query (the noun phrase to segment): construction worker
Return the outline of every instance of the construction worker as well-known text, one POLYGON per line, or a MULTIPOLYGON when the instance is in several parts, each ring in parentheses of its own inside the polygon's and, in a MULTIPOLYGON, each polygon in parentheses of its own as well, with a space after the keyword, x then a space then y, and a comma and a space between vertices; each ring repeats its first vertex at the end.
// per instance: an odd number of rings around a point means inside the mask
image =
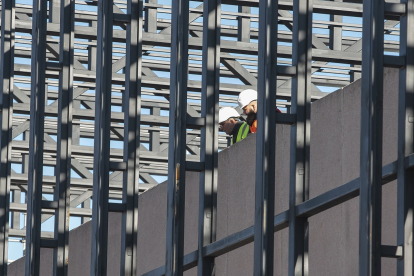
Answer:
POLYGON ((230 107, 224 107, 219 110, 219 126, 220 124, 219 130, 224 132, 228 135, 232 135, 231 145, 238 142, 247 137, 250 132, 247 123, 240 120, 240 115, 234 108, 230 107))
MULTIPOLYGON (((252 89, 246 89, 240 93, 237 101, 240 108, 243 109, 243 113, 247 116, 246 121, 250 128, 250 132, 253 133, 257 132, 257 91, 256 91, 252 89)), ((276 111, 277 113, 281 113, 281 112, 276 106, 276 111)))

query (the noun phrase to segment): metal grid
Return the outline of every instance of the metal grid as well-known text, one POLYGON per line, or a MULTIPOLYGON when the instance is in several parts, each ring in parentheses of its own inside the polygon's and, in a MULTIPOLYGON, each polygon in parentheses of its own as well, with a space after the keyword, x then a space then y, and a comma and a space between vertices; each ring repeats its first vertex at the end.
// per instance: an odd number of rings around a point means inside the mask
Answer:
POLYGON ((407 27, 413 25, 414 1, 404 0, 396 4, 373 0, 355 1, 337 1, 207 0, 200 2, 173 0, 167 4, 151 0, 74 1, 70 0, 34 0, 32 5, 17 3, 13 0, 1 0, 1 124, 0 208, 3 214, 0 218, 0 275, 7 275, 8 236, 26 238, 26 275, 39 275, 40 247, 54 248, 54 275, 67 275, 69 217, 79 216, 83 223, 93 216, 91 275, 106 275, 108 211, 123 213, 121 275, 136 275, 138 216, 138 194, 159 183, 157 175, 168 176, 166 265, 148 273, 154 275, 181 275, 187 269, 197 266, 199 275, 211 275, 214 271, 214 258, 254 241, 254 275, 273 275, 273 233, 289 226, 289 275, 307 275, 308 226, 307 218, 360 195, 360 275, 380 275, 381 256, 398 258, 397 275, 411 275, 413 271, 413 233, 414 101, 414 33, 407 27), (217 152, 227 146, 226 136, 217 131, 219 105, 235 104, 237 93, 248 88, 258 89, 259 99, 256 168, 256 225, 216 241, 217 152), (310 103, 324 96, 320 86, 342 87, 362 76, 361 127, 361 174, 359 178, 309 200, 310 103), (382 83, 383 65, 400 68, 398 160, 382 168, 382 83), (275 175, 265 168, 275 167, 275 123, 292 125, 289 210, 274 215, 275 175), (183 256, 185 171, 201 171, 200 181, 198 250, 183 256), (381 185, 398 178, 398 244, 393 246, 381 245, 381 185), (41 223, 54 217, 54 231, 41 231, 41 223), (343 22, 343 16, 362 18, 363 24, 343 22), (238 13, 222 10, 222 5, 237 6, 238 13), (20 213, 28 214, 25 227, 20 226, 20 213), (313 19, 315 13, 329 15, 329 20, 313 19), (284 109, 285 113, 276 115, 274 104, 284 109), (360 36, 345 36, 346 32, 360 33, 360 36), (400 41, 390 40, 386 36, 398 36, 400 41), (22 193, 28 199, 21 203, 22 193))

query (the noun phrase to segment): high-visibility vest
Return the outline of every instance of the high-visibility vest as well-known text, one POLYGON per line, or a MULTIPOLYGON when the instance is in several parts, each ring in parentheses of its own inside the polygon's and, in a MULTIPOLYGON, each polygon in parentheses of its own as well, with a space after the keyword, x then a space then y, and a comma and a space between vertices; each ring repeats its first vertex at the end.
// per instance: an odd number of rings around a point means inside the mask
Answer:
POLYGON ((249 125, 245 122, 243 122, 239 128, 237 134, 238 135, 233 135, 232 142, 232 144, 236 143, 247 137, 247 136, 249 133, 249 125))

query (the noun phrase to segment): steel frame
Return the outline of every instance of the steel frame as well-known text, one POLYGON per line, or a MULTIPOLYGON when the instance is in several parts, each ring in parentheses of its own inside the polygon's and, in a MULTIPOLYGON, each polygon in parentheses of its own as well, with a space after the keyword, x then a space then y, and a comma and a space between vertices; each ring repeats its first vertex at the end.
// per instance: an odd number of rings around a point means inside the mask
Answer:
POLYGON ((362 56, 361 113, 360 176, 361 185, 360 190, 360 221, 359 250, 360 254, 359 271, 359 275, 381 275, 381 228, 382 172, 382 144, 383 122, 383 80, 383 53, 384 27, 382 22, 384 21, 384 1, 364 1, 363 31, 363 44, 367 46, 362 50, 362 56))
POLYGON ((289 226, 289 275, 307 275, 308 218, 354 197, 360 195, 360 275, 379 275, 381 257, 398 258, 397 275, 413 274, 414 248, 410 239, 413 234, 414 126, 414 66, 413 53, 414 33, 408 28, 414 20, 414 0, 406 0, 396 3, 368 0, 358 1, 278 0, 205 0, 198 3, 181 0, 173 0, 170 7, 153 0, 74 1, 70 0, 50 0, 48 10, 45 1, 33 0, 33 5, 15 4, 15 0, 1 0, 1 120, 0 211, 0 275, 7 275, 8 236, 26 238, 26 275, 39 275, 40 247, 54 248, 54 275, 67 275, 69 215, 81 217, 83 223, 91 217, 93 226, 91 275, 106 275, 108 212, 123 213, 121 275, 136 275, 138 216, 138 194, 158 184, 158 175, 168 176, 168 206, 166 264, 148 273, 152 275, 182 275, 185 270, 197 266, 199 275, 214 274, 214 258, 255 240, 254 275, 273 275, 273 233, 289 226), (259 94, 256 177, 256 225, 216 241, 216 212, 218 151, 227 147, 226 137, 216 129, 219 105, 235 104, 238 93, 247 88, 257 89, 259 94), (321 86, 342 87, 362 77, 361 154, 361 176, 315 198, 309 198, 310 104, 327 94, 320 91, 321 86), (382 167, 382 81, 383 66, 400 68, 398 160, 382 167), (267 168, 275 167, 275 132, 277 123, 292 125, 289 210, 274 215, 274 175, 267 168), (200 171, 198 250, 183 256, 185 171, 200 171), (396 179, 398 183, 398 240, 396 245, 380 245, 381 185, 396 179), (53 232, 41 232, 41 223, 54 216, 55 224, 53 232), (342 22, 342 16, 361 17, 364 24, 342 22), (311 20, 315 13, 328 14, 329 20, 311 20), (237 12, 222 11, 222 4, 237 6, 237 12), (27 214, 27 227, 20 227, 20 213, 27 214), (344 31, 361 32, 362 38, 346 36, 344 31), (276 115, 272 102, 287 111, 276 115), (399 43, 383 36, 399 35, 399 43), (252 13, 252 8, 259 8, 259 14, 252 13), (27 201, 21 202, 21 195, 26 195, 27 201), (315 27, 326 32, 314 32, 315 27))

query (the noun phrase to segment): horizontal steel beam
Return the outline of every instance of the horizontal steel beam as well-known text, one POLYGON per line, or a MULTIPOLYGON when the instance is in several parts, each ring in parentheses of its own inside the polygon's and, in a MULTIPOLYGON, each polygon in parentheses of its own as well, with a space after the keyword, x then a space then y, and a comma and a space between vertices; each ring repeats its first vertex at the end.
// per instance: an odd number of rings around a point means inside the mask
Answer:
MULTIPOLYGON (((70 212, 71 216, 87 217, 91 217, 92 215, 92 210, 90 209, 76 208, 70 208, 70 212)), ((19 212, 26 213, 27 211, 27 204, 19 203, 10 203, 10 211, 13 212, 19 212)), ((42 214, 46 214, 53 215, 55 214, 55 210, 51 209, 42 209, 42 214)))
POLYGON ((402 258, 403 256, 403 246, 398 246, 382 245, 381 248, 381 257, 394 258, 402 258))
MULTIPOLYGON (((362 3, 339 2, 314 0, 313 3, 313 12, 316 13, 349 16, 362 17, 362 3)), ((399 19, 399 17, 405 13, 405 5, 398 3, 385 3, 385 19, 399 19)), ((223 0, 222 3, 224 4, 245 6, 254 7, 259 7, 259 0, 223 0)), ((279 9, 289 11, 293 9, 293 1, 278 1, 279 9)))

